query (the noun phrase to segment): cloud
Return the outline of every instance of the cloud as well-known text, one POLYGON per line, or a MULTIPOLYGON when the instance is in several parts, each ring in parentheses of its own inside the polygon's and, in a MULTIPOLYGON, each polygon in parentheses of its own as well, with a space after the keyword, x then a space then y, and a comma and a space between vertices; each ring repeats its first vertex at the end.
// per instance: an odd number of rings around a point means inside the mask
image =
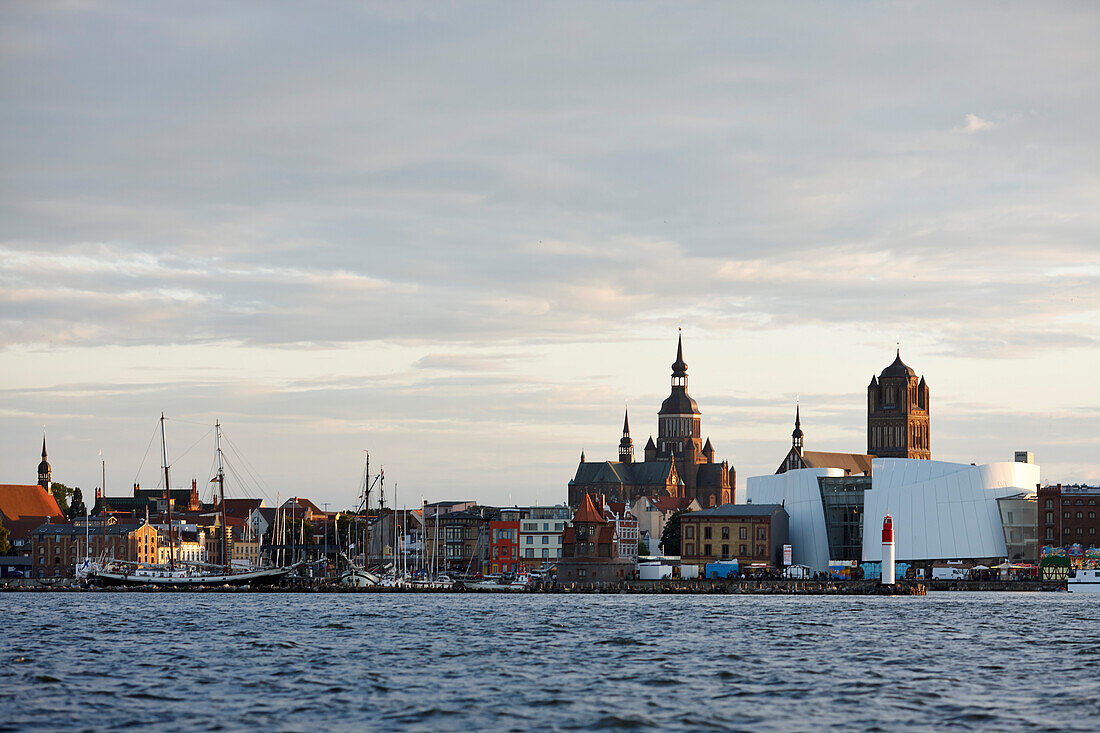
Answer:
MULTIPOLYGON (((796 386, 805 398, 861 389, 820 376, 823 363, 863 374, 864 346, 890 344, 899 330, 938 365, 934 385, 954 379, 975 365, 1015 376, 1017 415, 1034 416, 1042 398, 1025 386, 1064 382, 1071 365, 1095 360, 1100 334, 1097 99, 1087 69, 1100 68, 1100 15, 1079 6, 928 9, 913 5, 849 8, 757 6, 529 6, 402 4, 401 9, 335 5, 319 10, 248 2, 191 9, 85 2, 0 7, 7 34, 0 50, 0 363, 14 394, 67 394, 66 404, 41 407, 60 422, 104 413, 134 421, 177 398, 200 404, 227 403, 266 440, 278 429, 328 436, 385 434, 387 452, 428 475, 422 450, 402 430, 447 449, 437 458, 472 489, 517 479, 561 486, 526 467, 573 460, 577 444, 603 441, 608 414, 664 381, 635 385, 647 345, 681 324, 718 350, 708 418, 743 471, 774 464, 762 431, 779 430, 777 450, 786 442, 790 386, 759 376, 751 394, 733 391, 769 364, 806 360, 796 386), (79 379, 46 367, 52 353, 128 397, 112 402, 68 387, 79 379), (176 379, 149 393, 110 374, 141 382, 157 370, 156 349, 177 356, 176 379)), ((832 397, 819 407, 832 436, 859 433, 859 411, 832 397)), ((310 437, 319 463, 329 466, 361 449, 358 436, 335 447, 310 437)), ((264 455, 290 477, 315 480, 280 451, 264 455)), ((36 405, 22 401, 2 443, 18 437, 36 405)), ((1092 380, 1067 386, 1083 404, 1100 400, 1092 380)), ((1017 436, 990 422, 991 441, 1017 436)), ((959 456, 979 442, 960 433, 959 456)))
POLYGON ((991 129, 995 126, 993 122, 984 119, 972 113, 968 113, 965 117, 965 125, 959 129, 963 132, 969 134, 985 131, 991 129))

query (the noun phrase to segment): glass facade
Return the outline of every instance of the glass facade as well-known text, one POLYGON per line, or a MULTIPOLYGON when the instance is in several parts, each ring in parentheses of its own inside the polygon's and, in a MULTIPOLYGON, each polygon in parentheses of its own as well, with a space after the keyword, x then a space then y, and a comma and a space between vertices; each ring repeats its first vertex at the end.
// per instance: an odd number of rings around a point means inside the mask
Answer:
POLYGON ((822 477, 818 479, 821 496, 831 560, 862 560, 862 544, 864 497, 864 492, 871 489, 871 476, 846 476, 844 477, 822 477))

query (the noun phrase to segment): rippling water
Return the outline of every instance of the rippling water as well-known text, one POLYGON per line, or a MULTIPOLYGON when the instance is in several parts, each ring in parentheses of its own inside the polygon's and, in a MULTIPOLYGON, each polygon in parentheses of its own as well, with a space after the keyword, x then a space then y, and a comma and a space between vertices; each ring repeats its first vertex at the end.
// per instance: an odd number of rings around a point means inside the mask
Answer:
POLYGON ((0 730, 109 730, 138 726, 187 730, 416 729, 420 730, 669 729, 808 730, 826 728, 889 730, 949 727, 994 729, 1097 730, 1100 726, 1100 595, 944 593, 915 598, 831 597, 304 594, 0 593, 0 612, 4 621, 0 683, 0 730))

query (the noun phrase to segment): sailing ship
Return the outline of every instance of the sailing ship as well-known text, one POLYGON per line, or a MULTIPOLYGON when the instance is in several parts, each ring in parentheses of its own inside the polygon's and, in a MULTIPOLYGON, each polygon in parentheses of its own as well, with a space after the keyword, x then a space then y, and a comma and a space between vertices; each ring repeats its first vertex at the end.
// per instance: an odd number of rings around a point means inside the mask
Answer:
POLYGON ((215 423, 215 441, 218 471, 211 483, 217 483, 221 522, 221 565, 192 562, 178 562, 175 558, 175 536, 172 515, 173 501, 171 495, 164 423, 166 418, 162 412, 160 423, 167 518, 168 548, 168 565, 128 562, 103 558, 101 562, 94 563, 87 559, 78 571, 78 577, 84 576, 89 582, 101 585, 115 585, 162 587, 190 587, 212 585, 263 585, 277 582, 302 566, 301 562, 286 566, 254 569, 234 569, 229 557, 228 530, 225 508, 225 476, 221 442, 220 420, 215 423))

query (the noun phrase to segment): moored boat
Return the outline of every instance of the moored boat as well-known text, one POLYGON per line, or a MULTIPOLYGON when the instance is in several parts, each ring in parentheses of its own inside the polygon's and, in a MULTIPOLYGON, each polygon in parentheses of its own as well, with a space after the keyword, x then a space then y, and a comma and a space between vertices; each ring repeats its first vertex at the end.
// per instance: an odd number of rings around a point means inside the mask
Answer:
POLYGON ((1072 571, 1067 579, 1067 590, 1071 592, 1082 593, 1100 593, 1100 569, 1080 569, 1072 571))

